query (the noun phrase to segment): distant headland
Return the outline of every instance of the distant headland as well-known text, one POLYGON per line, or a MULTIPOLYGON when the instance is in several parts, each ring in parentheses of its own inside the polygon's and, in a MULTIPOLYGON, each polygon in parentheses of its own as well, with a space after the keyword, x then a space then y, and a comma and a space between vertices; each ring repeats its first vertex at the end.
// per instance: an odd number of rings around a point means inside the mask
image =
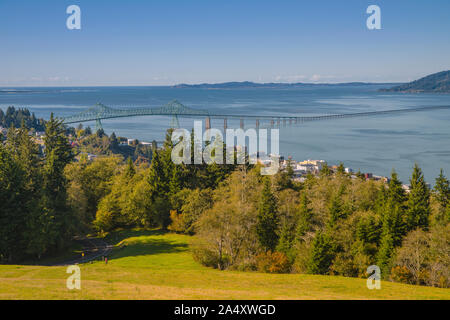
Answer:
POLYGON ((396 86, 391 88, 385 89, 380 89, 381 92, 388 92, 411 93, 450 93, 450 70, 438 72, 408 83, 396 86))

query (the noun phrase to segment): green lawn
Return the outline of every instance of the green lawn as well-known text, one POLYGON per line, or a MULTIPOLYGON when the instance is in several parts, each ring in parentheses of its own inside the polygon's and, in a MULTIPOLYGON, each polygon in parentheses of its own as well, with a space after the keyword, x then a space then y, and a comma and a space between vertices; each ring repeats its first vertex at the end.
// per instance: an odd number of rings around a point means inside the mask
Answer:
POLYGON ((286 274, 267 274, 252 272, 219 271, 201 266, 193 260, 188 247, 190 237, 156 231, 135 230, 114 233, 108 236, 107 240, 118 245, 106 266, 103 262, 95 262, 81 265, 81 290, 67 290, 66 285, 66 267, 52 267, 17 265, 0 265, 0 299, 450 299, 450 290, 383 282, 380 290, 367 290, 365 279, 360 279, 329 276, 286 274))

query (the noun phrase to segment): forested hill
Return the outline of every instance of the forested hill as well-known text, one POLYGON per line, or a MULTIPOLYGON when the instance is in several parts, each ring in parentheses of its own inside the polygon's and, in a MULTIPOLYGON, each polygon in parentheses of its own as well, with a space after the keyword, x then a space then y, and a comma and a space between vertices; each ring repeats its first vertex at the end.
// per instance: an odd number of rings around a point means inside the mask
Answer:
POLYGON ((388 92, 393 92, 416 93, 424 92, 427 93, 450 93, 450 70, 432 74, 427 76, 409 83, 397 86, 387 89, 382 89, 379 91, 388 92))

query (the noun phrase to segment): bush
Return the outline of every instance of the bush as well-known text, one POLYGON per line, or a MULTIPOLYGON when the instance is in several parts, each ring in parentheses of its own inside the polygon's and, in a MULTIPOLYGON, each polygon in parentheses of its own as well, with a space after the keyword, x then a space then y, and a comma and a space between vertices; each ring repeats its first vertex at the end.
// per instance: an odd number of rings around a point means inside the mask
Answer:
POLYGON ((288 258, 284 253, 278 252, 273 252, 269 251, 264 253, 259 254, 256 259, 257 261, 257 267, 258 271, 268 273, 285 273, 289 272, 290 268, 290 264, 288 258))
POLYGON ((411 272, 404 266, 397 266, 391 269, 391 279, 395 282, 399 282, 403 283, 412 284, 413 282, 413 276, 411 272))

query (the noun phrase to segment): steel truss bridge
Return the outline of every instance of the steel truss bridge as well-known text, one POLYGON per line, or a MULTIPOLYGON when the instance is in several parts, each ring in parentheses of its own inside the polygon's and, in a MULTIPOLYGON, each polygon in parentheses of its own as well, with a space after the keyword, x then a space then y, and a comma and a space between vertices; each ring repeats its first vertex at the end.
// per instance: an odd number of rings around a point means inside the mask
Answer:
POLYGON ((72 124, 92 121, 96 121, 96 129, 102 129, 101 120, 126 117, 143 116, 168 116, 172 117, 171 128, 179 127, 178 117, 199 118, 205 118, 205 125, 206 129, 211 128, 211 119, 219 119, 223 120, 223 128, 227 129, 227 119, 240 120, 240 127, 245 128, 245 122, 252 121, 256 128, 263 127, 277 127, 296 124, 300 124, 304 122, 334 119, 380 115, 446 109, 450 109, 450 105, 444 106, 433 106, 391 110, 337 114, 330 114, 311 116, 257 115, 233 114, 222 114, 210 113, 206 110, 189 108, 177 101, 176 99, 161 107, 151 108, 144 107, 138 108, 121 108, 119 109, 108 107, 100 103, 89 109, 77 114, 62 119, 64 124, 72 124))

